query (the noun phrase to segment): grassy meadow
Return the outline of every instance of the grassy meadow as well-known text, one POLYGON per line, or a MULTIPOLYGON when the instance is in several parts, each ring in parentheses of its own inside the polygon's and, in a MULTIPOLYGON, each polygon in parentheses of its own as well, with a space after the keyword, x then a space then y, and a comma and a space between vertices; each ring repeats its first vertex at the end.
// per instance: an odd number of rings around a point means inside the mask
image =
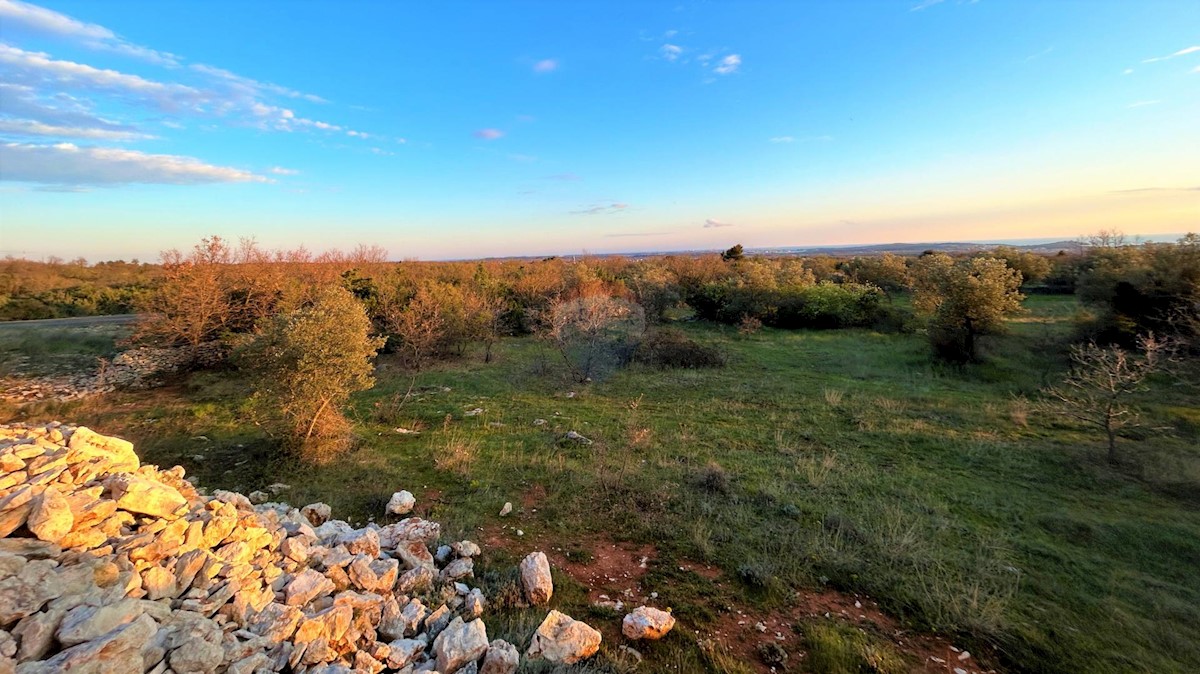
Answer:
MULTIPOLYGON (((972 672, 1200 672, 1200 398, 1162 378, 1141 401, 1145 424, 1121 440, 1122 465, 1108 466, 1100 433, 1031 411, 1039 388, 1060 379, 1077 304, 1072 296, 1033 296, 1006 335, 987 339, 983 363, 960 369, 934 365, 921 334, 765 329, 747 336, 730 327, 679 319, 672 325, 728 354, 726 368, 664 371, 636 365, 584 386, 570 382, 556 351, 531 338, 505 340, 489 364, 476 354, 414 374, 382 355, 374 389, 356 396, 352 413, 360 443, 353 452, 326 466, 303 466, 277 455, 276 444, 247 418, 249 385, 233 371, 199 372, 164 388, 69 403, 3 408, 7 420, 65 420, 131 439, 148 462, 184 466, 208 488, 260 489, 276 481, 293 485, 284 497, 295 505, 322 500, 350 521, 380 520, 390 493, 405 488, 417 495, 420 514, 443 523, 446 541, 469 537, 485 546, 478 579, 501 616, 487 623, 520 643, 545 613, 511 607, 515 562, 532 549, 551 551, 559 587, 553 605, 606 631, 601 657, 576 671, 633 671, 634 655, 617 647, 620 612, 595 605, 585 581, 588 568, 612 564, 605 551, 622 550, 636 578, 636 598, 656 592, 655 605, 670 606, 681 625, 663 642, 635 646, 647 662, 636 671, 764 672, 753 646, 774 641, 789 655, 788 671, 855 672, 942 671, 900 643, 930 633, 973 653, 972 672), (894 630, 813 616, 797 607, 814 596, 867 597, 895 622, 894 630), (770 633, 721 640, 739 615, 774 618, 770 633), (562 440, 571 429, 594 441, 590 446, 562 440), (506 519, 497 515, 506 500, 516 508, 506 519)), ((15 334, 0 334, 0 349, 7 357, 42 343, 59 354, 69 337, 15 344, 15 334)), ((82 339, 88 354, 106 349, 82 339)), ((530 662, 523 671, 549 671, 530 662)))

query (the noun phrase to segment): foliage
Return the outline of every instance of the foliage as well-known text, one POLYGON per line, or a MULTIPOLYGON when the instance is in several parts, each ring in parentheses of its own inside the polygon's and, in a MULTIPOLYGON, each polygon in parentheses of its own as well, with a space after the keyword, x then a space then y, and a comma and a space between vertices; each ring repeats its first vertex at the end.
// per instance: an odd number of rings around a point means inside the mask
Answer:
POLYGON ((1051 273, 1051 263, 1045 256, 1007 246, 1001 246, 981 254, 977 257, 988 257, 1003 260, 1009 268, 1020 273, 1023 284, 1035 284, 1044 280, 1051 273))
POLYGON ((841 266, 848 279, 856 283, 873 285, 890 293, 901 292, 911 288, 912 279, 907 258, 890 253, 877 256, 856 257, 844 262, 841 266))
POLYGON ((1164 346, 1151 335, 1139 339, 1140 353, 1132 354, 1117 346, 1101 347, 1093 343, 1072 346, 1070 353, 1073 368, 1060 385, 1043 388, 1043 393, 1049 398, 1040 405, 1042 410, 1061 415, 1097 427, 1103 431, 1107 439, 1107 458, 1110 465, 1118 462, 1116 440, 1122 429, 1137 425, 1139 416, 1128 400, 1136 394, 1148 390, 1145 379, 1160 366, 1164 346))
POLYGON ((544 316, 544 334, 558 349, 576 381, 586 382, 601 374, 609 373, 628 361, 645 327, 645 320, 641 309, 637 304, 602 293, 594 293, 571 299, 555 300, 544 316))
POLYGON ((692 339, 680 330, 665 328, 660 328, 650 332, 640 341, 633 355, 634 361, 660 368, 692 368, 719 367, 726 365, 726 358, 721 351, 711 346, 704 345, 692 339))
POLYGON ((352 393, 370 388, 374 384, 372 359, 384 340, 370 336, 371 324, 362 307, 347 290, 329 285, 317 292, 311 305, 271 318, 256 336, 238 349, 235 360, 242 369, 252 374, 256 407, 284 437, 308 459, 324 460, 328 449, 344 439, 349 425, 341 411, 352 393))
POLYGON ((1021 281, 1020 273, 1009 268, 1005 262, 994 258, 980 257, 956 260, 945 254, 936 253, 922 256, 915 264, 913 306, 929 318, 928 335, 936 355, 943 360, 960 363, 975 360, 977 356, 977 340, 978 336, 996 333, 1003 328, 1005 317, 1020 311, 1022 296, 1019 292, 1021 281))
POLYGON ((744 250, 742 244, 735 244, 735 245, 723 252, 721 255, 722 260, 727 262, 741 260, 744 256, 744 250))

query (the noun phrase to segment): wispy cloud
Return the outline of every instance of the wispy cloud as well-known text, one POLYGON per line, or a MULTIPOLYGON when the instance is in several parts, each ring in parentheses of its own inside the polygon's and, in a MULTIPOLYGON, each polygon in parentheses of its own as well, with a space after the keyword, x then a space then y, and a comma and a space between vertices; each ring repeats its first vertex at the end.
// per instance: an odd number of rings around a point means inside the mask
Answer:
POLYGON ((1138 101, 1130 104, 1126 107, 1130 109, 1151 106, 1156 105, 1162 102, 1161 100, 1144 100, 1142 101, 1138 101))
POLYGON ((276 175, 291 176, 297 175, 301 172, 298 170, 292 169, 276 166, 269 169, 269 172, 276 175))
POLYGON ((605 238, 624 238, 645 237, 658 236, 670 234, 670 232, 660 231, 648 231, 646 232, 640 232, 618 233, 604 234, 605 238))
POLYGON ((192 157, 143 153, 130 150, 79 146, 69 143, 46 145, 7 143, 1 146, 4 168, 3 179, 7 181, 28 182, 54 186, 102 187, 139 183, 185 185, 242 182, 271 182, 268 178, 244 170, 208 164, 192 157))
POLYGON ((1127 194, 1151 192, 1200 192, 1200 186, 1192 187, 1152 187, 1136 188, 1117 190, 1112 190, 1111 193, 1116 194, 1127 194))
POLYGON ((911 12, 921 11, 940 4, 945 0, 922 0, 910 8, 911 12))
POLYGON ((567 172, 566 173, 562 173, 546 176, 546 179, 550 180, 567 181, 579 181, 583 179, 575 173, 567 172))
POLYGON ((538 157, 531 155, 516 153, 507 155, 509 159, 517 162, 526 163, 532 163, 537 161, 538 157))
POLYGON ((259 95, 263 92, 284 96, 289 98, 300 99, 315 103, 328 103, 325 99, 319 96, 304 93, 275 84, 262 82, 233 73, 227 70, 203 64, 194 64, 188 67, 194 71, 208 76, 228 86, 241 89, 245 94, 255 96, 259 95))
POLYGON ((662 58, 668 61, 674 62, 680 57, 683 51, 682 47, 674 44, 665 44, 660 47, 659 52, 662 58))
POLYGON ((726 222, 711 218, 705 220, 703 227, 706 228, 717 228, 732 227, 735 225, 732 223, 726 222))
POLYGON ((722 75, 727 75, 737 72, 742 63, 741 55, 736 54, 731 54, 720 59, 717 66, 712 71, 722 75))
POLYGON ((1145 59, 1141 62, 1145 64, 1163 61, 1195 53, 1200 52, 1200 45, 1183 48, 1166 56, 1154 57, 1145 59))
POLYGON ((1036 60, 1053 52, 1055 48, 1051 46, 1041 51, 1026 57, 1025 61, 1028 62, 1036 60))
POLYGON ((1122 74, 1125 75, 1129 75, 1133 73, 1135 69, 1131 68, 1128 68, 1124 69, 1122 74))
POLYGON ((580 210, 570 211, 570 214, 577 215, 590 215, 618 213, 628 208, 628 204, 617 202, 594 205, 580 210))
POLYGON ((830 135, 818 135, 797 137, 789 135, 782 135, 769 138, 769 142, 779 144, 814 142, 828 142, 834 140, 834 137, 830 135))
POLYGON ((549 58, 537 61, 533 66, 532 69, 535 73, 550 73, 555 71, 559 68, 560 64, 557 59, 549 58))
POLYGON ((483 128, 472 133, 474 137, 485 140, 495 140, 504 136, 504 132, 498 129, 492 128, 483 128))
POLYGON ((89 127, 76 127, 47 124, 33 120, 23 119, 0 119, 0 134, 10 135, 61 138, 72 138, 117 141, 127 141, 151 139, 155 137, 140 132, 89 127))
POLYGON ((105 27, 80 21, 61 13, 16 0, 0 0, 0 23, 4 24, 7 31, 26 32, 75 41, 89 49, 116 53, 160 65, 175 66, 179 65, 179 57, 127 42, 105 27))

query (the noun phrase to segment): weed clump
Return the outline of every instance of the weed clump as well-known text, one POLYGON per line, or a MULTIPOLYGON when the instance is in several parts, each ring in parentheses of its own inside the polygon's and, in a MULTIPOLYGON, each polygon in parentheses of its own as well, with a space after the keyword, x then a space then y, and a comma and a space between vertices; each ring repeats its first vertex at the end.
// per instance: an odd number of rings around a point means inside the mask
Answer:
POLYGON ((695 483, 699 489, 710 493, 728 495, 731 489, 731 479, 728 473, 721 465, 714 461, 710 461, 704 468, 699 471, 695 478, 695 483))
POLYGON ((799 626, 804 636, 809 656, 808 664, 812 671, 818 674, 898 674, 909 671, 908 664, 891 644, 851 626, 828 622, 808 622, 799 626))

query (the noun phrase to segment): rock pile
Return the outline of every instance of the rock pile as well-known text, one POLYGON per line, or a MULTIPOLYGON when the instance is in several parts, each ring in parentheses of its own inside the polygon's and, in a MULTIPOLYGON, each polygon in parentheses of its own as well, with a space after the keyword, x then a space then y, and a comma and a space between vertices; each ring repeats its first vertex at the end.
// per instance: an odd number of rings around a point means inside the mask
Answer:
POLYGON ((29 402, 41 400, 71 400, 121 389, 135 389, 152 387, 164 378, 191 367, 211 367, 223 361, 228 353, 219 342, 211 342, 195 347, 172 347, 166 348, 140 347, 122 352, 93 372, 75 372, 37 377, 9 377, 3 383, 3 391, 0 396, 7 400, 19 402, 29 402))
MULTIPOLYGON (((182 467, 165 470, 141 464, 130 443, 54 422, 45 426, 0 426, 0 673, 39 674, 54 672, 141 674, 308 672, 313 674, 401 672, 512 674, 519 664, 518 649, 502 640, 489 641, 482 615, 485 601, 479 589, 467 586, 480 547, 468 540, 431 550, 441 535, 439 524, 413 517, 391 524, 358 528, 330 518, 330 507, 318 503, 298 509, 279 503, 253 504, 241 494, 219 491, 207 496, 185 481, 182 467)), ((530 650, 567 659, 590 656, 599 645, 599 633, 552 611, 530 650), (556 643, 569 637, 580 643, 575 649, 556 643)))

